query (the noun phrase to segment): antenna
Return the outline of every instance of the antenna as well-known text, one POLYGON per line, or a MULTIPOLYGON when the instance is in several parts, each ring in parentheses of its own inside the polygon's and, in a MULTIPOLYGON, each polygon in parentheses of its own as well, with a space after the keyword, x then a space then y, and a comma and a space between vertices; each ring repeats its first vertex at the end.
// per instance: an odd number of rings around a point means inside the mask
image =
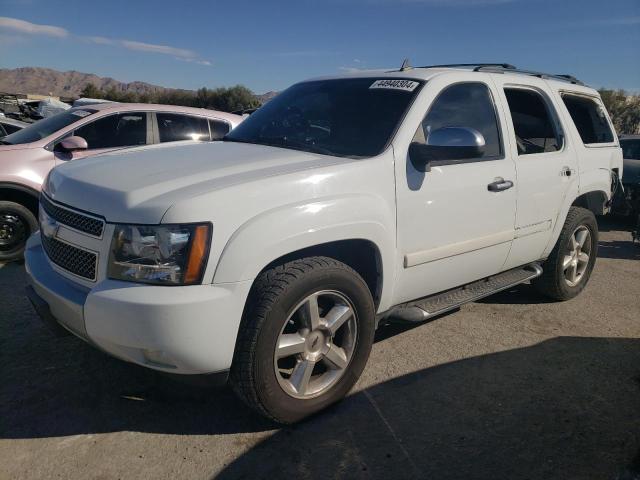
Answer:
POLYGON ((412 69, 414 67, 411 67, 410 63, 408 58, 405 58, 400 68, 400 71, 404 71, 412 69))

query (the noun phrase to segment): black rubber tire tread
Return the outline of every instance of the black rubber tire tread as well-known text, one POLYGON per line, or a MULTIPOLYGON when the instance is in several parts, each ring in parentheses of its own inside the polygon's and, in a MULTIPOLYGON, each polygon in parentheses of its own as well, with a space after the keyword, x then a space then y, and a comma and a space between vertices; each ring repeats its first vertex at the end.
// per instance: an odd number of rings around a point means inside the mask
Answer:
MULTIPOLYGON (((30 230, 28 234, 29 235, 38 229, 38 221, 31 211, 26 207, 18 203, 7 201, 0 201, 0 211, 12 211, 20 215, 26 222, 30 230)), ((0 252, 0 261, 5 262, 20 261, 23 257, 26 241, 25 237, 25 243, 19 247, 7 252, 0 252)))
POLYGON ((543 274, 531 282, 537 291, 546 296, 555 300, 562 301, 568 300, 579 294, 584 288, 588 282, 596 260, 598 244, 598 228, 595 216, 590 210, 581 207, 571 206, 557 242, 548 258, 542 265, 543 274), (588 227, 591 233, 592 245, 589 264, 585 273, 585 277, 574 288, 565 283, 561 266, 563 258, 563 250, 571 235, 580 224, 588 227))
MULTIPOLYGON (((357 272, 350 267, 330 257, 314 256, 291 261, 271 268, 261 273, 252 287, 245 309, 239 330, 229 380, 232 388, 238 397, 253 410, 279 424, 292 424, 303 418, 288 418, 274 415, 261 400, 255 369, 259 335, 268 320, 268 314, 279 299, 288 294, 293 287, 311 273, 319 270, 332 271, 342 271, 361 283, 361 287, 366 290, 370 300, 372 317, 375 311, 370 292, 365 282, 357 272)), ((373 342, 374 318, 371 318, 371 337, 364 339, 367 359, 373 342)), ((358 378, 364 365, 357 374, 358 378)))

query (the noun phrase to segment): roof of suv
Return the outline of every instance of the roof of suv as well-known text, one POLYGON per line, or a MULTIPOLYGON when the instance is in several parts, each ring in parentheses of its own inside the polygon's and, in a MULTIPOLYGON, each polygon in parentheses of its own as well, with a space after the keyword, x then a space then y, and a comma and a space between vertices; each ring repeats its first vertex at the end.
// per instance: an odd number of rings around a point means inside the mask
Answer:
POLYGON ((509 64, 460 64, 458 65, 450 65, 419 67, 409 67, 397 69, 358 70, 338 75, 319 77, 311 80, 327 79, 375 77, 386 78, 401 78, 423 80, 427 81, 438 75, 463 72, 490 73, 504 74, 519 83, 527 83, 526 79, 533 77, 541 78, 552 84, 554 88, 579 91, 591 93, 595 91, 571 75, 560 75, 519 69, 509 64))
POLYGON ((119 112, 138 111, 142 110, 147 111, 156 111, 176 113, 186 113, 218 118, 229 121, 235 125, 243 120, 241 116, 225 112, 201 108, 196 108, 183 106, 139 103, 128 103, 110 102, 108 103, 99 103, 73 107, 76 109, 90 109, 102 112, 110 111, 119 112))

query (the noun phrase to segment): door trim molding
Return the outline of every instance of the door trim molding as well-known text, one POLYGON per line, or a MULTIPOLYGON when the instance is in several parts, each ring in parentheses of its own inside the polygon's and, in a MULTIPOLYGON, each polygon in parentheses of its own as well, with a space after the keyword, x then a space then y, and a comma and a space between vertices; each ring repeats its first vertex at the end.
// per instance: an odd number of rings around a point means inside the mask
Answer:
POLYGON ((514 230, 507 230, 498 233, 457 243, 420 251, 405 254, 404 259, 404 267, 407 268, 462 254, 505 243, 510 242, 514 239, 514 230))

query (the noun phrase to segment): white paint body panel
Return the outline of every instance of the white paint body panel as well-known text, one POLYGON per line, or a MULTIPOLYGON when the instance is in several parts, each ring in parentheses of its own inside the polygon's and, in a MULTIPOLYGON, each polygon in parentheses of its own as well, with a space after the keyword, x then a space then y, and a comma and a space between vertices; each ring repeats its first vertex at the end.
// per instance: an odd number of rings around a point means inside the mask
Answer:
MULTIPOLYGON (((79 281, 56 267, 48 266, 67 282, 74 281, 88 291, 83 320, 90 340, 120 358, 157 369, 142 358, 142 350, 159 350, 176 365, 178 373, 203 373, 226 369, 230 366, 241 316, 252 282, 265 266, 282 256, 307 247, 338 240, 361 239, 374 243, 379 253, 382 283, 378 313, 397 305, 543 258, 553 247, 572 201, 580 194, 598 189, 610 196, 609 173, 605 169, 622 167, 621 152, 616 143, 598 148, 583 147, 559 95, 562 88, 595 95, 592 89, 515 74, 496 75, 447 68, 361 75, 426 80, 387 149, 376 158, 350 159, 263 146, 233 143, 203 143, 169 144, 131 149, 62 165, 53 171, 44 190, 56 202, 101 216, 108 222, 103 240, 88 240, 80 234, 61 230, 69 242, 91 246, 100 256, 96 282, 79 281), (408 147, 420 122, 437 94, 449 84, 470 81, 487 83, 496 103, 503 139, 504 159, 435 167, 425 174, 416 171, 407 160, 408 147), (113 223, 183 223, 212 222, 214 234, 202 286, 160 287, 107 280, 106 270, 113 223), (506 84, 518 84, 543 91, 557 111, 565 133, 565 146, 560 152, 518 157, 511 120, 502 89, 506 84), (486 189, 498 177, 513 181, 515 187, 495 194, 486 189), (570 179, 559 175, 565 164, 577 172, 570 179)), ((46 265, 34 265, 39 255, 32 254, 33 280, 46 265)), ((54 299, 56 292, 39 284, 39 290, 54 299)))

